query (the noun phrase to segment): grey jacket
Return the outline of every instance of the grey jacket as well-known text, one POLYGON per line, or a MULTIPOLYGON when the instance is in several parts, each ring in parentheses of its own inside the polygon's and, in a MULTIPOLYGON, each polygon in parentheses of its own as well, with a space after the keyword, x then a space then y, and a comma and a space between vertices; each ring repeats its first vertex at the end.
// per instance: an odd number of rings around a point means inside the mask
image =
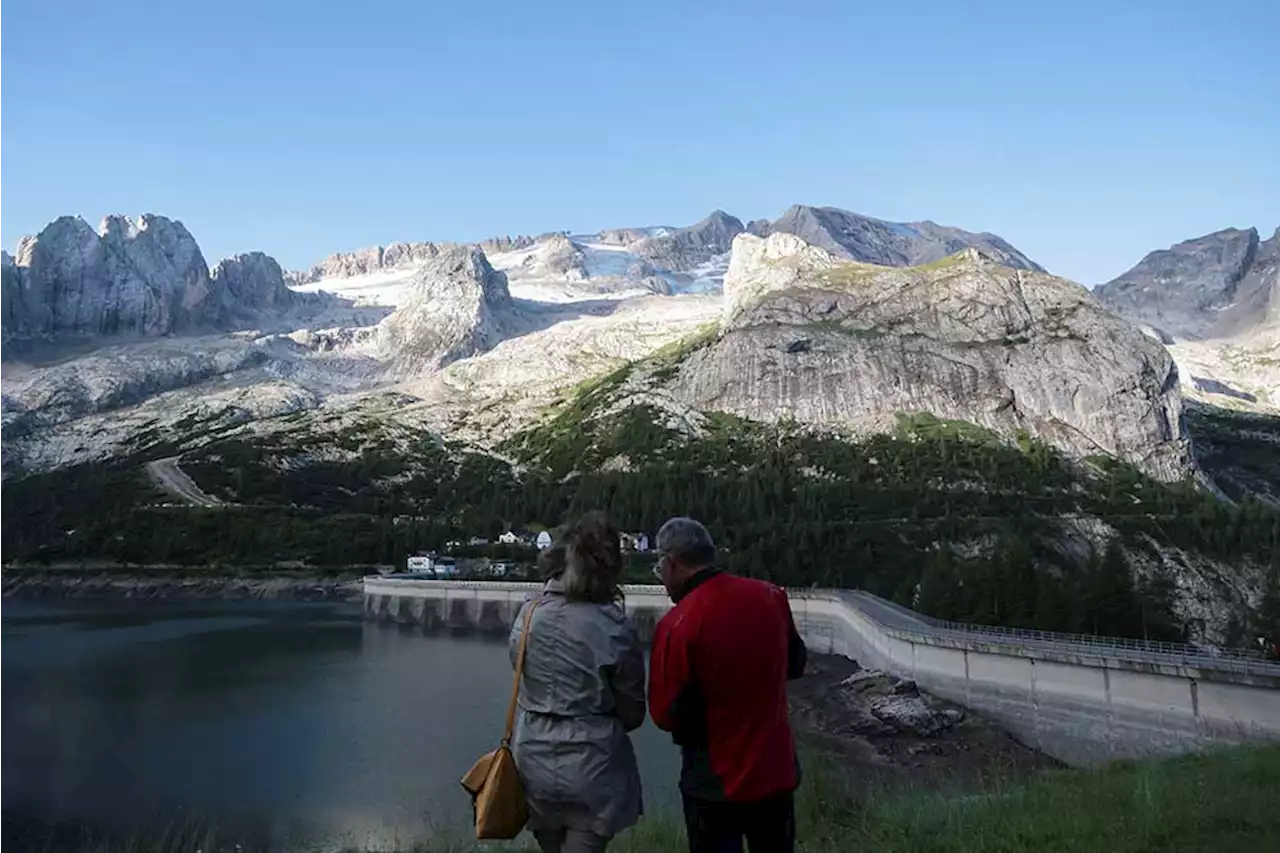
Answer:
MULTIPOLYGON (((635 756, 628 733, 642 725, 646 716, 644 658, 632 626, 620 605, 600 605, 566 600, 559 580, 546 583, 531 624, 512 747, 529 804, 531 829, 573 828, 611 837, 637 821, 642 812, 641 784, 635 756)), ((524 603, 509 636, 509 655, 514 666, 529 602, 524 603)))

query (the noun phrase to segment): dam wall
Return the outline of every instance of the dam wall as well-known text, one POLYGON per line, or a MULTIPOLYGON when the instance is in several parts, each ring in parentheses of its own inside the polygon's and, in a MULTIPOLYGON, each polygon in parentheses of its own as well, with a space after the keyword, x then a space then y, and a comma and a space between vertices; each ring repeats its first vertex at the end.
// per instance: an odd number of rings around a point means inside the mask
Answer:
MULTIPOLYGON (((1192 647, 941 623, 864 592, 842 590, 788 590, 796 626, 812 652, 841 655, 912 680, 925 689, 997 721, 1022 742, 1072 764, 1095 764, 1111 760, 1183 753, 1222 744, 1280 740, 1280 665, 1249 656, 1218 656, 1192 647)), ((374 577, 365 579, 365 618, 433 630, 507 632, 524 600, 541 587, 531 583, 445 581, 374 577)), ((651 639, 654 624, 672 605, 661 586, 624 586, 627 609, 642 639, 651 639)))

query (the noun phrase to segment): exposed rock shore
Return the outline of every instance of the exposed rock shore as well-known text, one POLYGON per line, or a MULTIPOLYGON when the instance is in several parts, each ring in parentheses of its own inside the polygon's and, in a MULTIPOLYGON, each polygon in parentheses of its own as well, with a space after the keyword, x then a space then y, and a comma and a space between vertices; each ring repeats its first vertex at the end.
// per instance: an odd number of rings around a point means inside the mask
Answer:
POLYGON ((27 568, 5 568, 3 580, 3 596, 39 599, 95 599, 181 600, 204 599, 280 599, 345 601, 358 599, 362 592, 361 579, 363 572, 329 573, 298 571, 285 571, 266 573, 212 573, 206 570, 171 568, 157 568, 134 571, 27 568))
POLYGON ((800 735, 817 747, 820 757, 838 771, 855 793, 895 788, 901 789, 942 788, 975 789, 991 782, 1027 775, 1038 770, 1060 766, 1058 761, 1016 741, 1011 735, 974 712, 928 694, 911 682, 877 670, 864 670, 855 662, 839 656, 811 655, 806 675, 790 685, 792 716, 800 735))

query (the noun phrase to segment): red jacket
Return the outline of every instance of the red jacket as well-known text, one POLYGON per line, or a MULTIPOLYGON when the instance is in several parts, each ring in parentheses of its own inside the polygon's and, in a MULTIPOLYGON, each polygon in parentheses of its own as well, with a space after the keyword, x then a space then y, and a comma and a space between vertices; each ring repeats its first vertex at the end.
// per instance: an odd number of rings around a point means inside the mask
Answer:
POLYGON ((701 799, 749 802, 796 789, 800 780, 795 745, 788 718, 787 680, 802 676, 807 653, 794 625, 786 592, 773 584, 707 570, 694 576, 656 628, 651 655, 649 699, 652 718, 659 727, 672 733, 684 756, 680 787, 686 795, 701 799))

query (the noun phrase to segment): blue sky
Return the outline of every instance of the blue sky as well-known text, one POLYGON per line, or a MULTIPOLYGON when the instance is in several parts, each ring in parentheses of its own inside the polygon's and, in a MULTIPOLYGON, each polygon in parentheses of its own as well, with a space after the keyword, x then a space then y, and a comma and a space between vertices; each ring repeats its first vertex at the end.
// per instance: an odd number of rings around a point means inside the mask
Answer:
POLYGON ((495 234, 691 222, 720 207, 744 219, 776 216, 792 203, 833 205, 888 219, 921 219, 998 233, 1053 271, 1089 284, 1116 276, 1149 250, 1223 227, 1280 226, 1280 77, 1275 64, 1280 2, 1254 2, 853 2, 483 2, 110 2, 7 0, 3 6, 0 242, 9 247, 59 214, 159 213, 183 220, 211 260, 239 251, 264 249, 288 267, 304 266, 331 252, 399 239, 476 240, 495 234))

